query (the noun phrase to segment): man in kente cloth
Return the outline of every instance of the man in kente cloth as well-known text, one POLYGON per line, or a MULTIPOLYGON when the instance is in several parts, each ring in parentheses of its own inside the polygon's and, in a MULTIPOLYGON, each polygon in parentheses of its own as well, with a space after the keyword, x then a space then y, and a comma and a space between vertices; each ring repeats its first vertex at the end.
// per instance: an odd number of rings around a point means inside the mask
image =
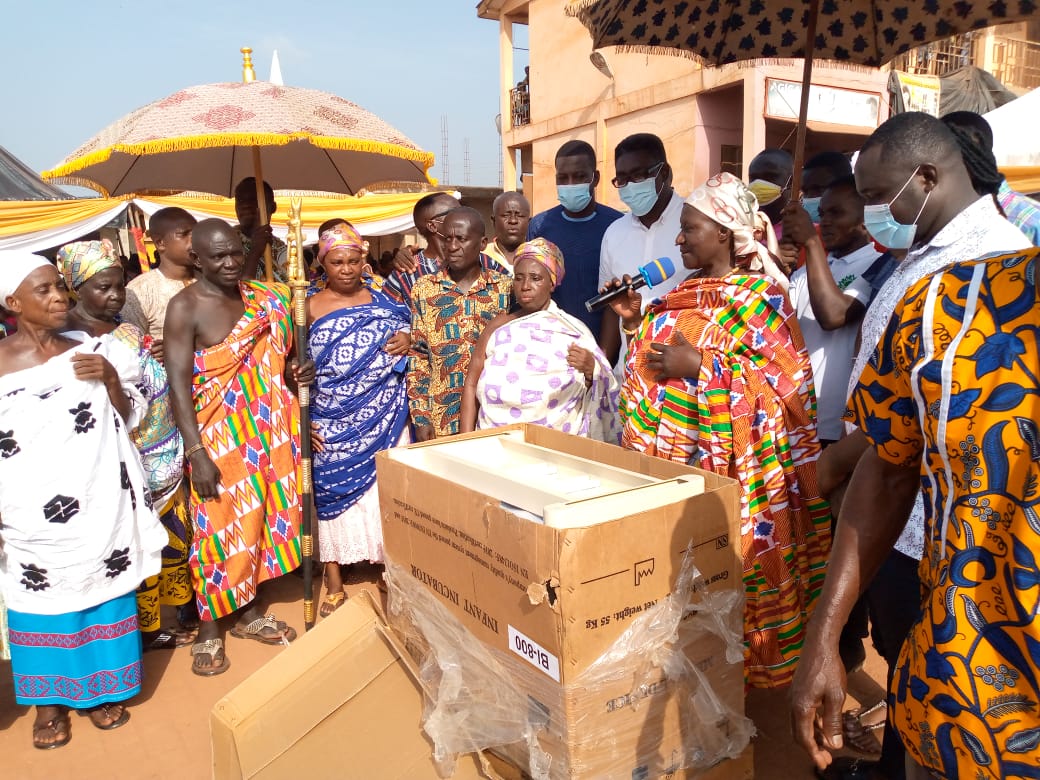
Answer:
POLYGON ((300 366, 288 359, 292 333, 288 287, 243 278, 244 255, 239 233, 221 220, 209 219, 195 225, 191 246, 198 281, 170 300, 165 325, 165 352, 175 419, 182 436, 191 480, 190 506, 195 531, 189 561, 201 622, 198 640, 192 648, 193 672, 202 676, 218 675, 229 668, 218 621, 236 614, 231 636, 277 645, 295 639, 296 631, 262 610, 257 598, 258 585, 294 570, 301 562, 299 535, 302 505, 298 492, 299 408, 289 386, 313 380, 313 362, 300 366))

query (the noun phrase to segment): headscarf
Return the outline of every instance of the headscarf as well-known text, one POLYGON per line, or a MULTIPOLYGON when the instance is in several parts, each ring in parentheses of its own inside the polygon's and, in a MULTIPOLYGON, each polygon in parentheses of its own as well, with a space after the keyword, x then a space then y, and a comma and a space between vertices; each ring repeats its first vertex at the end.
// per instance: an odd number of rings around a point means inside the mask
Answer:
POLYGON ((758 203, 754 195, 743 181, 727 172, 722 172, 711 177, 688 197, 685 203, 701 212, 717 223, 731 231, 734 237, 734 253, 739 257, 758 253, 758 246, 754 236, 754 232, 758 203))
POLYGON ((335 248, 345 248, 359 251, 364 255, 367 250, 366 243, 358 232, 351 224, 344 222, 338 224, 322 233, 319 238, 317 258, 319 262, 323 261, 327 254, 335 248))
POLYGON ((109 239, 103 239, 99 241, 89 241, 73 242, 65 245, 58 250, 57 257, 58 270, 63 276, 69 292, 74 294, 78 288, 96 274, 113 267, 121 267, 121 261, 109 239))
POLYGON ((523 243, 517 249, 513 261, 514 269, 521 260, 530 259, 537 261, 547 269, 554 289, 559 287, 565 275, 564 258, 562 251, 553 243, 543 238, 537 238, 523 243))
POLYGON ((45 257, 22 250, 5 250, 0 252, 0 306, 5 306, 7 297, 12 296, 21 284, 31 273, 39 268, 52 265, 45 257))

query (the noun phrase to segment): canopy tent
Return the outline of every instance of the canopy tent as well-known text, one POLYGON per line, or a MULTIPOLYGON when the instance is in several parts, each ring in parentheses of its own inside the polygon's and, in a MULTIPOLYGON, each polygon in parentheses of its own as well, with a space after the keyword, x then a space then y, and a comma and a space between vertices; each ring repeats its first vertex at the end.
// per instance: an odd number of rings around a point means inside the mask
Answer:
POLYGON ((73 197, 54 185, 44 181, 26 165, 5 149, 0 146, 0 200, 9 201, 46 201, 67 200, 73 197))
POLYGON ((1040 147, 1030 129, 1034 127, 1040 114, 1040 87, 983 115, 989 123, 994 133, 994 153, 998 163, 1008 176, 1007 168, 1025 166, 1040 167, 1040 147))
MULTIPOLYGON (((133 204, 149 215, 163 207, 178 206, 186 209, 199 219, 215 217, 234 223, 236 219, 233 199, 204 196, 179 195, 131 198, 97 198, 60 201, 24 201, 0 202, 0 249, 22 249, 37 251, 72 241, 109 223, 133 204)), ((362 196, 304 196, 302 203, 304 242, 317 241, 317 228, 327 220, 338 216, 349 221, 365 236, 389 235, 409 230, 413 227, 412 208, 428 192, 369 194, 362 196)), ((284 239, 288 229, 286 212, 280 210, 273 215, 272 224, 275 234, 284 239)), ((276 193, 276 199, 288 200, 282 193, 276 193)))

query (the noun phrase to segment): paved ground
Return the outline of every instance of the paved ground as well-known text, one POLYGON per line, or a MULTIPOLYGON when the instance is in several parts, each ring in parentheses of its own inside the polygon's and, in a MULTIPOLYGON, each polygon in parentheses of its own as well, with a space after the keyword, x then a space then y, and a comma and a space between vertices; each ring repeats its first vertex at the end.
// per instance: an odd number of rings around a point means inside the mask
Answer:
MULTIPOLYGON (((5 663, 0 665, 0 777, 16 780, 114 780, 148 780, 164 778, 203 780, 210 777, 210 763, 208 718, 212 705, 280 650, 254 642, 228 638, 227 652, 232 665, 228 672, 216 678, 202 678, 191 674, 188 648, 145 655, 145 689, 131 704, 132 720, 123 728, 107 733, 93 728, 86 717, 72 717, 72 741, 62 749, 44 752, 31 748, 32 711, 15 703, 5 663)), ((748 701, 748 711, 759 731, 755 744, 755 780, 810 780, 815 776, 806 757, 790 740, 785 694, 752 692, 748 701)), ((302 585, 299 579, 290 575, 275 584, 270 594, 272 611, 302 631, 302 585)), ((870 650, 865 670, 850 677, 851 699, 872 704, 881 698, 885 665, 870 650)), ((366 587, 374 590, 375 575, 363 571, 348 590, 366 587)), ((352 778, 346 767, 328 777, 352 778)))

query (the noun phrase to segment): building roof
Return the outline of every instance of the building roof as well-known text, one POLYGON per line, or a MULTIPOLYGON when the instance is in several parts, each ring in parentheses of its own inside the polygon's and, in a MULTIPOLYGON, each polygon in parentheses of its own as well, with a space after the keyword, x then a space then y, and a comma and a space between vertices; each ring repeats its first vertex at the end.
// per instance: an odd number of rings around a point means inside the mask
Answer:
POLYGON ((477 5, 477 14, 479 18, 498 20, 504 15, 508 15, 512 22, 526 24, 528 20, 528 7, 531 0, 480 0, 477 5))

